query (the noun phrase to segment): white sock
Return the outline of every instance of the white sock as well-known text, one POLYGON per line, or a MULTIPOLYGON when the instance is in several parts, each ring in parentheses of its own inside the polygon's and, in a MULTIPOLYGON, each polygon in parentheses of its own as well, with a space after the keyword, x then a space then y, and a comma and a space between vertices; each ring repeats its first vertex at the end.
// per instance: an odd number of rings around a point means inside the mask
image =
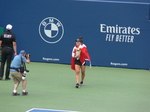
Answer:
POLYGON ((15 93, 18 91, 14 90, 12 91, 15 93))
POLYGON ((27 91, 23 90, 21 91, 25 92, 27 91))

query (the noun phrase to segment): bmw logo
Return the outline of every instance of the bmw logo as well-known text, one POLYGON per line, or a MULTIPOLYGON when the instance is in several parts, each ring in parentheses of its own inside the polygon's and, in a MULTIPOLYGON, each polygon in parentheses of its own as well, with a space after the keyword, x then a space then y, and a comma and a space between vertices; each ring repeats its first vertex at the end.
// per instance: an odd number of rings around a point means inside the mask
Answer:
POLYGON ((45 42, 53 44, 59 42, 62 38, 64 34, 64 28, 61 22, 57 19, 53 17, 48 17, 43 20, 41 22, 39 26, 39 34, 40 36, 45 42))

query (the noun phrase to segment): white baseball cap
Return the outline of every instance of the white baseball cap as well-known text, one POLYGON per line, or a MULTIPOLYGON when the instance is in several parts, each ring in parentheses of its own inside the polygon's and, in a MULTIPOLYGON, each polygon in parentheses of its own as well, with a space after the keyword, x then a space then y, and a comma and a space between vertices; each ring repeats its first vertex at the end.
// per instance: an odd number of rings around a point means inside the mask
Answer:
POLYGON ((6 27, 7 30, 11 30, 12 29, 12 25, 10 24, 9 23, 6 27))

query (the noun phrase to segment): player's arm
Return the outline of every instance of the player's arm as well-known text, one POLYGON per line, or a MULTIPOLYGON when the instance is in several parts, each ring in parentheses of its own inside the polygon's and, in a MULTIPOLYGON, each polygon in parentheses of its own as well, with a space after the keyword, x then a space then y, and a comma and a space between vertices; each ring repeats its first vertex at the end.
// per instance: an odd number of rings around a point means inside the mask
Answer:
POLYGON ((2 34, 0 37, 0 49, 2 46, 2 34))
POLYGON ((16 42, 13 42, 14 55, 15 57, 17 54, 17 47, 16 42))
POLYGON ((72 51, 72 57, 77 58, 80 56, 76 55, 76 47, 74 47, 72 51))
POLYGON ((30 63, 30 54, 26 54, 26 60, 27 58, 26 63, 30 63))
POLYGON ((2 40, 0 40, 0 47, 2 47, 2 40))

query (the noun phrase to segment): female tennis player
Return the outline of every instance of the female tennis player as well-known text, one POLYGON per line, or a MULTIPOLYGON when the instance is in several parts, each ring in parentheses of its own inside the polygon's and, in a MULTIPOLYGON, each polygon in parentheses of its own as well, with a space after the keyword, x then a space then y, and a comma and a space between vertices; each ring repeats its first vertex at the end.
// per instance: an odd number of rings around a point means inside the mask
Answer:
POLYGON ((84 37, 79 37, 79 38, 74 41, 76 41, 76 45, 73 47, 72 54, 71 69, 75 70, 76 76, 75 74, 76 80, 76 86, 74 87, 78 88, 83 85, 83 83, 85 76, 86 60, 90 61, 90 57, 86 46, 87 45, 83 44, 83 40, 81 39, 84 37), (82 75, 81 76, 81 81, 80 78, 80 71, 82 75))

